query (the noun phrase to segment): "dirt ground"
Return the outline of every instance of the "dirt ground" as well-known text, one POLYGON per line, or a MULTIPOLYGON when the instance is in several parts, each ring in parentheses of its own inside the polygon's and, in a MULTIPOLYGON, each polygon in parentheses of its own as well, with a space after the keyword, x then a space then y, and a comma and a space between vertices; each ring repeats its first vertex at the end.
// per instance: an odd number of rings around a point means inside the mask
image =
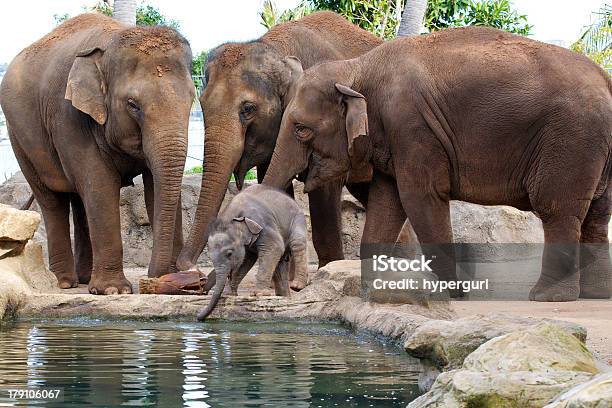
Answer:
POLYGON ((548 318, 567 321, 579 324, 587 329, 587 347, 593 352, 597 359, 612 365, 612 300, 603 301, 593 300, 582 300, 575 302, 564 302, 546 303, 522 301, 476 301, 452 302, 453 307, 457 314, 461 317, 477 314, 488 314, 497 313, 523 317, 548 318))

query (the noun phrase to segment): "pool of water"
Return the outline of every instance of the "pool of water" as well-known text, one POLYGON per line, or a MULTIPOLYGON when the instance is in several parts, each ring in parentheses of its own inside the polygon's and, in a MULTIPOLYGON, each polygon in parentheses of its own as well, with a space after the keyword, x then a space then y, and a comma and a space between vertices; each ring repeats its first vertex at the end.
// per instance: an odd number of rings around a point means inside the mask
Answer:
POLYGON ((73 406, 254 407, 262 406, 281 407, 403 407, 419 395, 417 383, 420 365, 396 345, 383 343, 370 336, 358 334, 339 325, 329 324, 264 323, 212 323, 208 324, 50 320, 46 321, 20 321, 0 330, 0 392, 0 404, 59 406, 73 406), (8 401, 6 389, 14 386, 60 387, 64 390, 63 402, 8 401))

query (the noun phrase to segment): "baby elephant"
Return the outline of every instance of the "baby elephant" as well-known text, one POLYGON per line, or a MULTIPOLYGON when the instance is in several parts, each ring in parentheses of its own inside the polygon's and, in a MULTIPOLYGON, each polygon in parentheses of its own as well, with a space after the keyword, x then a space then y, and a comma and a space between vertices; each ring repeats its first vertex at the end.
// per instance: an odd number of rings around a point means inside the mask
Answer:
POLYGON ((237 195, 212 224, 208 244, 214 270, 211 274, 209 283, 214 280, 214 290, 212 298, 207 307, 198 314, 198 320, 204 320, 212 311, 220 298, 229 276, 231 293, 236 296, 238 286, 259 257, 259 263, 256 279, 255 296, 273 295, 269 282, 274 281, 275 295, 289 296, 289 279, 293 278, 290 287, 299 291, 307 285, 307 262, 306 251, 307 241, 305 217, 301 209, 295 201, 283 192, 272 187, 261 185, 252 185, 237 195), (289 277, 289 269, 294 270, 295 277, 289 277), (289 267, 289 262, 293 262, 294 268, 289 267))

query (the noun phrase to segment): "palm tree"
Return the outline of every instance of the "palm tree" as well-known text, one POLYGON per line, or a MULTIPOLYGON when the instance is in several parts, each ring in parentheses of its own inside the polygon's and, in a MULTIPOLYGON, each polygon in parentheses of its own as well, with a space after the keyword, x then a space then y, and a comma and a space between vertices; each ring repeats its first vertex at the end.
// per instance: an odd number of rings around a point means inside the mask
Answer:
POLYGON ((120 22, 125 24, 132 25, 136 25, 136 10, 137 6, 136 4, 136 0, 115 0, 113 10, 113 17, 120 22))
POLYGON ((428 1, 426 0, 407 0, 402 16, 397 35, 398 37, 403 36, 412 36, 419 35, 422 28, 425 14, 427 9, 428 1))

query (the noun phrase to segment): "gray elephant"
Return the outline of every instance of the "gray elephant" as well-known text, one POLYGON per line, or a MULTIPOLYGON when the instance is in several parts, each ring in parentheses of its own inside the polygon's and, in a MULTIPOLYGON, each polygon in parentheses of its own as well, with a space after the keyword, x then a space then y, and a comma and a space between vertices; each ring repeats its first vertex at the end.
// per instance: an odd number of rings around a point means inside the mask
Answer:
POLYGON ((535 211, 542 220, 545 240, 541 277, 530 293, 530 299, 540 301, 572 301, 578 298, 609 298, 612 294, 612 266, 609 253, 608 228, 612 206, 612 81, 608 73, 585 57, 561 48, 489 28, 473 27, 390 41, 355 59, 323 63, 306 70, 296 84, 294 97, 285 109, 273 157, 263 183, 282 188, 297 174, 309 168, 304 191, 310 191, 346 174, 352 167, 369 161, 375 170, 370 187, 361 251, 362 259, 370 258, 372 245, 396 241, 398 228, 389 228, 389 211, 399 204, 411 223, 421 244, 427 248, 436 274, 447 282, 456 280, 449 200, 459 200, 486 205, 510 205, 522 210, 535 211))
POLYGON ((289 262, 294 262, 295 277, 291 282, 291 288, 299 290, 306 286, 308 277, 306 252, 307 242, 306 224, 304 214, 296 202, 284 192, 268 186, 254 184, 237 195, 212 224, 208 243, 210 255, 215 269, 211 274, 208 286, 215 281, 212 299, 205 309, 198 314, 198 320, 204 320, 212 311, 218 302, 229 276, 231 294, 236 295, 239 284, 259 258, 259 263, 253 295, 258 296, 273 295, 269 282, 274 281, 275 295, 289 296, 289 262))
POLYGON ((131 184, 134 176, 143 175, 147 211, 153 227, 153 253, 149 268, 149 276, 158 276, 172 271, 182 244, 180 189, 186 155, 189 115, 195 92, 191 76, 191 52, 188 42, 174 30, 166 27, 127 27, 101 14, 83 14, 67 21, 20 53, 11 63, 0 88, 0 103, 6 116, 11 143, 20 166, 42 210, 48 236, 50 270, 58 277, 60 288, 76 287, 79 283, 89 283, 89 292, 96 294, 131 293, 131 286, 123 274, 119 208, 120 188, 131 184), (71 247, 69 217, 71 207, 73 212, 75 254, 71 247))
MULTIPOLYGON (((207 242, 209 224, 217 215, 227 188, 227 182, 233 171, 239 188, 248 170, 256 166, 259 181, 263 180, 275 145, 283 111, 291 99, 291 88, 299 76, 302 66, 306 68, 325 61, 353 58, 368 51, 382 43, 381 39, 351 23, 336 13, 325 11, 311 14, 301 19, 277 25, 257 40, 241 43, 229 43, 221 45, 209 53, 205 69, 206 86, 200 98, 205 117, 206 135, 201 190, 193 224, 177 263, 178 270, 193 270, 207 242)), ((332 182, 309 193, 313 245, 321 265, 343 258, 340 200, 343 182, 332 182)), ((366 163, 362 168, 352 168, 346 183, 348 190, 365 205, 372 168, 366 163)), ((400 224, 406 219, 401 213, 400 224)))

